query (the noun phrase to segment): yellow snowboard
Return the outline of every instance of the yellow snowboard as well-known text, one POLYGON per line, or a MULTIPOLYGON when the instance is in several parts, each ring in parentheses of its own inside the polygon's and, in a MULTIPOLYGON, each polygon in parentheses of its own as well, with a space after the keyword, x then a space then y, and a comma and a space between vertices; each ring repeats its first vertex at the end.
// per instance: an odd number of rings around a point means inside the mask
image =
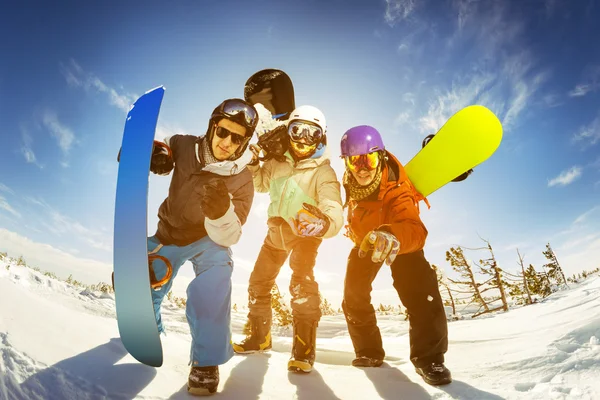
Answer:
POLYGON ((405 166, 406 173, 418 192, 425 197, 429 195, 469 170, 487 160, 498 148, 502 139, 503 129, 499 119, 486 107, 479 105, 471 105, 460 110, 451 117, 432 138, 405 166))

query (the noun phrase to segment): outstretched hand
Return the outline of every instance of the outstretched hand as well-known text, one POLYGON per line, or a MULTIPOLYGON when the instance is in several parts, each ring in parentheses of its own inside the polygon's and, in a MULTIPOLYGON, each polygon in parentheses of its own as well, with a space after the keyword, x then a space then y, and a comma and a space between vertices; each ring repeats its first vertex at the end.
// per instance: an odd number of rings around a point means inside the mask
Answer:
POLYGON ((299 236, 310 237, 308 236, 317 237, 321 237, 328 231, 330 224, 330 220, 319 208, 307 203, 303 203, 303 209, 299 210, 295 218, 290 218, 289 223, 295 234, 299 236))
POLYGON ((223 179, 215 179, 204 185, 204 195, 201 201, 201 206, 206 217, 213 220, 220 218, 226 213, 230 206, 230 198, 227 187, 223 179))
POLYGON ((386 231, 374 230, 366 234, 360 245, 358 256, 361 258, 365 257, 368 251, 373 250, 371 257, 371 261, 375 263, 380 263, 385 260, 387 265, 391 265, 395 259, 400 249, 400 243, 394 235, 386 231))

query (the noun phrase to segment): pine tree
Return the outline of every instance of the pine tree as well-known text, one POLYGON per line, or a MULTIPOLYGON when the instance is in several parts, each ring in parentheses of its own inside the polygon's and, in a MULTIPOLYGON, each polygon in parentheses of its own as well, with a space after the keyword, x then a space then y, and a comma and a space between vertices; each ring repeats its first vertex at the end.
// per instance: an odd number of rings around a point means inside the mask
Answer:
POLYGON ((553 250, 552 249, 549 243, 546 244, 546 250, 542 252, 543 254, 550 262, 544 265, 544 267, 548 268, 548 276, 556 281, 559 286, 563 284, 568 287, 566 278, 553 250))
POLYGON ((271 306, 273 310, 273 315, 278 325, 282 326, 286 326, 292 324, 293 319, 290 311, 288 307, 285 303, 276 283, 275 283, 271 290, 271 306))
POLYGON ((320 307, 322 315, 334 315, 335 311, 332 307, 328 300, 321 295, 321 293, 319 293, 320 301, 320 307))

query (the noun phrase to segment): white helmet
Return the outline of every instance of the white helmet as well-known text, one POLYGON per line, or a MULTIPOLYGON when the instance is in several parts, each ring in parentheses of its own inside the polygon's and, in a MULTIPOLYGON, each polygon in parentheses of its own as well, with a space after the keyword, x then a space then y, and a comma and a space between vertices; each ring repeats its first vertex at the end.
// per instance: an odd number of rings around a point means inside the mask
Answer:
POLYGON ((295 120, 302 120, 314 123, 318 125, 321 129, 324 135, 326 134, 327 126, 325 117, 323 113, 317 108, 313 106, 307 105, 303 105, 296 108, 290 115, 288 119, 288 124, 295 120))

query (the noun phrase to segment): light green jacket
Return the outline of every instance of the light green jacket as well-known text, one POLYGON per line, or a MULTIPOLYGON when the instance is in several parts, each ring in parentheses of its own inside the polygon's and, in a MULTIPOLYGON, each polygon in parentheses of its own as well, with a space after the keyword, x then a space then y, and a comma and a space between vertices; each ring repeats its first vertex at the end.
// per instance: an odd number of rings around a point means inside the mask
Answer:
POLYGON ((298 211, 302 209, 303 202, 316 206, 326 215, 330 218, 330 227, 323 237, 326 238, 335 236, 340 230, 344 224, 341 194, 341 185, 337 178, 336 174, 330 164, 329 153, 326 146, 321 155, 316 155, 311 158, 301 160, 296 164, 289 152, 285 153, 285 161, 281 162, 274 159, 267 160, 260 166, 247 165, 252 172, 255 191, 262 193, 269 192, 271 201, 268 210, 268 218, 281 217, 287 221, 291 218, 296 216, 298 211))

